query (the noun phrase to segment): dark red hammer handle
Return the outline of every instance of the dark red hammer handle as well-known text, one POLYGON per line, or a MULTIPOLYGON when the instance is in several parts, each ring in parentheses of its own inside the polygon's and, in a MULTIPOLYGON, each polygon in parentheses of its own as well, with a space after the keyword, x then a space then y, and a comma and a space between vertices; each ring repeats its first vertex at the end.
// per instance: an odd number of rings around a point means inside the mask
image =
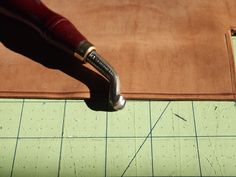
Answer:
POLYGON ((9 13, 9 15, 13 16, 22 21, 35 28, 47 39, 53 42, 57 45, 61 47, 66 49, 66 50, 74 53, 77 49, 81 43, 87 39, 75 28, 75 26, 64 17, 54 12, 47 7, 39 0, 0 0, 0 5, 1 9, 6 10, 5 13, 9 13))

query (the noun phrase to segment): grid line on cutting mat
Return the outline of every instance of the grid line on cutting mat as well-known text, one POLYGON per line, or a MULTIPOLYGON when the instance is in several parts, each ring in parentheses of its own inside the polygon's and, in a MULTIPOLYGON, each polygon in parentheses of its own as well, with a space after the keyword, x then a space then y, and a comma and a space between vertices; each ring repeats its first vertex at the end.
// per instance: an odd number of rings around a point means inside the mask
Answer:
POLYGON ((24 105, 25 105, 24 102, 25 104, 25 99, 23 99, 22 102, 22 104, 20 116, 19 124, 17 132, 16 142, 15 147, 13 159, 12 165, 11 172, 10 176, 12 177, 13 175, 14 168, 16 156, 18 144, 19 137, 21 125, 21 123, 23 115, 24 105))
POLYGON ((63 141, 64 137, 63 139, 64 131, 64 127, 65 123, 64 125, 65 121, 66 113, 66 108, 67 102, 65 99, 64 104, 63 119, 62 123, 61 134, 60 150, 59 158, 58 167, 58 175, 57 176, 59 177, 60 176, 61 164, 62 149, 63 147, 63 141))
POLYGON ((198 160, 199 166, 200 176, 202 176, 201 162, 199 148, 198 136, 196 135, 198 135, 197 130, 196 120, 194 106, 193 100, 191 103, 192 103, 192 110, 193 114, 194 126, 196 141, 196 145, 197 149, 196 147, 198 160))

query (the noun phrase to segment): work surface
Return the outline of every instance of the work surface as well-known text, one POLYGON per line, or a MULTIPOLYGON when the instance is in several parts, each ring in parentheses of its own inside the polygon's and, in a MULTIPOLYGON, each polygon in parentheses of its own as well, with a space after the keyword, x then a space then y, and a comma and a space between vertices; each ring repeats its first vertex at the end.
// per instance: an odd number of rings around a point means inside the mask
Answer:
POLYGON ((173 102, 141 101, 128 101, 124 110, 117 112, 97 112, 90 110, 82 100, 46 100, 0 99, 0 177, 49 177, 120 176, 215 176, 236 176, 236 170, 236 102, 173 102))
POLYGON ((234 102, 165 102, 143 101, 128 101, 127 105, 124 110, 111 113, 90 111, 83 101, 61 100, 21 100, 1 99, 0 104, 0 177, 32 177, 36 176, 40 177, 107 176, 150 176, 179 175, 196 176, 203 175, 224 176, 229 175, 233 177, 236 173, 236 116, 236 106, 234 102))

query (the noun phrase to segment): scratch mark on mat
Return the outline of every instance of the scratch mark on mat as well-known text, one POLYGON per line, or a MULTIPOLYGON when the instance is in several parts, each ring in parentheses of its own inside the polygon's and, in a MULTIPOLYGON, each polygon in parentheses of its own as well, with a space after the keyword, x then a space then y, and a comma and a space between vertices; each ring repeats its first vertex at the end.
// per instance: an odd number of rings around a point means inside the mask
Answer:
POLYGON ((216 170, 215 170, 211 161, 206 157, 204 158, 207 160, 211 167, 214 171, 215 175, 217 176, 216 170))
POLYGON ((76 177, 77 177, 76 166, 75 161, 74 163, 74 173, 76 177))
POLYGON ((183 120, 184 121, 188 121, 186 119, 181 116, 177 114, 173 113, 175 116, 183 120))

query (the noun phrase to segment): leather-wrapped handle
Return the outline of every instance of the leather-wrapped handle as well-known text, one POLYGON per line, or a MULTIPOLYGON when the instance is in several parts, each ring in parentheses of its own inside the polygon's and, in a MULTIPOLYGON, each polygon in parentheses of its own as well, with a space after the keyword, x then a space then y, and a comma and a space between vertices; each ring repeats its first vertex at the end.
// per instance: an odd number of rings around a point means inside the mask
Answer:
POLYGON ((64 17, 54 12, 47 7, 39 0, 0 0, 0 11, 3 11, 8 14, 38 30, 42 35, 46 39, 52 42, 56 45, 75 55, 75 54, 79 54, 82 59, 86 53, 88 48, 92 46, 86 39, 75 27, 71 22, 64 17))

